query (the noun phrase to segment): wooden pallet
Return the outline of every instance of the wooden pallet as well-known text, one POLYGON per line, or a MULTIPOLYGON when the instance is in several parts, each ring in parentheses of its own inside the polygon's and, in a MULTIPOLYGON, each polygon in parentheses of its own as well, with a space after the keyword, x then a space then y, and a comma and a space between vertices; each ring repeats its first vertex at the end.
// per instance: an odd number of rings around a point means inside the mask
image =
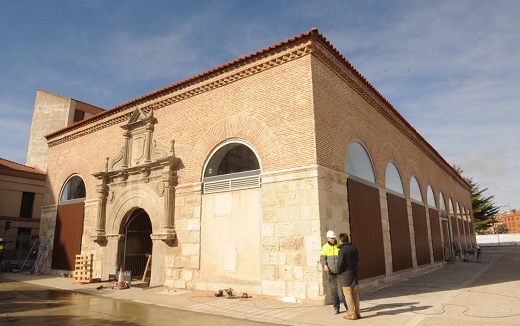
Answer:
POLYGON ((75 264, 74 283, 92 283, 92 270, 93 258, 93 254, 87 254, 85 255, 76 255, 75 264))

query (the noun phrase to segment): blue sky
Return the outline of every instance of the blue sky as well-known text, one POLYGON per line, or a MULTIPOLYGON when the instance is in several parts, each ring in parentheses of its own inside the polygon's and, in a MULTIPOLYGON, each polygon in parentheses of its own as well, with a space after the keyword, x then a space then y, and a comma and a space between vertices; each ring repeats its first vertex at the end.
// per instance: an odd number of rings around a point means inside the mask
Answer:
POLYGON ((36 91, 40 88, 107 109, 299 34, 316 27, 396 108, 449 163, 458 165, 483 188, 489 188, 486 194, 495 196, 496 205, 520 209, 520 9, 520 1, 287 1, 96 1, 24 1, 0 1, 0 157, 24 164, 36 91))

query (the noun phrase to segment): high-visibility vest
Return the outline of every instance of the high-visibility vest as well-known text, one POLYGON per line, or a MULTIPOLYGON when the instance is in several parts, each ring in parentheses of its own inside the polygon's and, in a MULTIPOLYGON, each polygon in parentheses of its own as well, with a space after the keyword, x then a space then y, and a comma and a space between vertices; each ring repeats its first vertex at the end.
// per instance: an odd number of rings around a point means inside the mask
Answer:
POLYGON ((333 273, 337 273, 338 271, 338 256, 340 248, 338 243, 331 245, 327 243, 323 245, 320 258, 322 265, 328 265, 331 272, 333 273))

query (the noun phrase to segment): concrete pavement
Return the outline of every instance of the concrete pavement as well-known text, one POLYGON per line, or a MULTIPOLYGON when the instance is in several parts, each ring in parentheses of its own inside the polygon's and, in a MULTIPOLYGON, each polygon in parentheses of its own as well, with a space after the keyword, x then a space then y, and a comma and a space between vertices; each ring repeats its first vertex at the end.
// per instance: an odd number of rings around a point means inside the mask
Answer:
POLYGON ((112 290, 109 283, 74 284, 71 279, 45 275, 29 275, 13 273, 1 273, 2 277, 18 281, 29 282, 49 287, 137 302, 244 319, 283 325, 338 325, 355 323, 359 325, 458 325, 520 325, 520 246, 513 247, 483 247, 482 262, 478 264, 473 258, 468 264, 458 260, 433 271, 370 293, 363 294, 361 298, 361 311, 362 319, 355 321, 344 320, 345 312, 334 316, 332 306, 282 302, 258 297, 229 299, 214 296, 213 292, 178 290, 162 287, 142 288, 138 287, 122 290, 112 290), (102 285, 106 288, 96 289, 102 285))

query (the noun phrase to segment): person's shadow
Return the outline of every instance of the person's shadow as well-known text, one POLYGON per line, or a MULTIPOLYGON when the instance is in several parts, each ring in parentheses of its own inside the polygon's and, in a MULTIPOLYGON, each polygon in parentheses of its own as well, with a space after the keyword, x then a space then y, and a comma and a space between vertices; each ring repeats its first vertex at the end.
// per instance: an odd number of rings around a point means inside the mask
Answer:
POLYGON ((424 310, 431 308, 433 306, 416 306, 417 302, 412 302, 408 303, 402 303, 384 304, 380 304, 365 308, 361 309, 360 312, 363 319, 381 315, 395 315, 408 312, 413 312, 417 311, 424 310), (364 315, 371 312, 376 314, 364 315))

